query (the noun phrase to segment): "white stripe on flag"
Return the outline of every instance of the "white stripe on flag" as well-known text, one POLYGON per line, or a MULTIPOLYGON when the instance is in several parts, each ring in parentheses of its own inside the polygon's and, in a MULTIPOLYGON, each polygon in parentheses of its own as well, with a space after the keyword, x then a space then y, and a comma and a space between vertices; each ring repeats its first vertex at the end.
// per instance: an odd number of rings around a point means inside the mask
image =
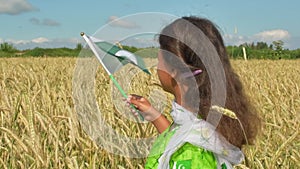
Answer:
POLYGON ((104 42, 104 40, 101 40, 91 36, 88 37, 92 40, 90 41, 93 41, 95 43, 100 42, 104 42))
POLYGON ((135 55, 132 53, 128 51, 124 50, 119 50, 115 55, 119 57, 126 57, 126 59, 130 60, 133 64, 138 65, 138 63, 135 55))

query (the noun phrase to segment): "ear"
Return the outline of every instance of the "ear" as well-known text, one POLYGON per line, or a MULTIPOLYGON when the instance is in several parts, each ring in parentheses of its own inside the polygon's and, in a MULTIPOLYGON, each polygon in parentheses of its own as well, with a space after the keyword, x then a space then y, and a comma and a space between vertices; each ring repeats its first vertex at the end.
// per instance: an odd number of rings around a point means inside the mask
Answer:
POLYGON ((181 86, 182 84, 182 80, 185 80, 183 79, 182 79, 181 74, 182 73, 180 73, 175 69, 170 73, 172 74, 170 74, 172 78, 172 82, 171 82, 173 87, 181 87, 179 86, 183 87, 181 86))
POLYGON ((179 73, 176 69, 172 68, 170 74, 172 78, 179 80, 179 73))

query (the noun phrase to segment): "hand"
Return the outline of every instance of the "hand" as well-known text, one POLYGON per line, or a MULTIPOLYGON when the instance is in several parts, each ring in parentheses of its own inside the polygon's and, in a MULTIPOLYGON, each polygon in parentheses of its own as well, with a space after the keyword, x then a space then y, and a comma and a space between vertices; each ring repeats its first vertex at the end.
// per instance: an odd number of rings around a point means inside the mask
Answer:
MULTIPOLYGON (((141 96, 133 94, 132 94, 128 96, 127 101, 127 102, 132 104, 139 110, 141 114, 144 118, 146 120, 151 122, 158 118, 161 114, 161 113, 156 110, 156 109, 152 107, 150 102, 145 98, 141 96)), ((139 115, 136 113, 135 111, 135 115, 139 115)))

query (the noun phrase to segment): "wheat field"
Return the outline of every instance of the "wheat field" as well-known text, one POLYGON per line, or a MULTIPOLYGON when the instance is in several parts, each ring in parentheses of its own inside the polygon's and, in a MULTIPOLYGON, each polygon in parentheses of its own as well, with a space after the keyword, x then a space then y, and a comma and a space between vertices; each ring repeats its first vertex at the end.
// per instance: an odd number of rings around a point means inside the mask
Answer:
MULTIPOLYGON (((138 168, 142 169, 145 163, 145 158, 129 158, 107 152, 105 148, 98 146, 82 128, 89 125, 79 123, 79 117, 75 109, 73 85, 74 70, 77 62, 77 58, 0 58, 0 163, 0 168, 103 168, 114 168, 118 169, 129 168, 138 168)), ((263 129, 254 146, 247 146, 243 147, 247 160, 247 167, 245 163, 235 167, 236 168, 300 168, 300 123, 300 60, 251 60, 247 61, 239 60, 232 60, 232 64, 244 85, 245 92, 258 110, 263 122, 263 129)), ((150 137, 158 135, 151 124, 137 124, 116 113, 106 113, 103 118, 118 132, 131 137, 150 137)), ((110 80, 100 67, 95 74, 95 97, 100 107, 109 112, 113 109, 118 110, 111 102, 110 80)), ((150 85, 158 82, 154 68, 152 77, 138 77, 129 84, 134 85, 142 84, 155 89, 156 85, 150 85)), ((141 94, 149 92, 149 87, 128 88, 128 92, 135 92, 141 94)), ((117 79, 121 80, 120 75, 115 75, 117 79)), ((121 150, 122 147, 115 147, 121 150)))

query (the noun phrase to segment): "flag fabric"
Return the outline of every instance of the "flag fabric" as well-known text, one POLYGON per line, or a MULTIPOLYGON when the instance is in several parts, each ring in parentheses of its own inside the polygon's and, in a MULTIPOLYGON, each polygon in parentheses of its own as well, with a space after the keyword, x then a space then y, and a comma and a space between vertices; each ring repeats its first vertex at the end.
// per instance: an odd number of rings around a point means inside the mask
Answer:
POLYGON ((113 66, 113 67, 117 65, 116 70, 112 70, 112 71, 116 71, 117 70, 124 65, 130 63, 138 67, 145 72, 145 73, 150 74, 150 73, 146 67, 144 62, 142 58, 141 57, 130 52, 126 50, 122 49, 118 46, 110 43, 106 41, 101 40, 94 37, 88 37, 96 46, 104 52, 108 54, 109 55, 104 56, 103 61, 105 65, 109 66, 113 66), (114 57, 118 60, 113 61, 112 58, 108 58, 110 57, 114 57))
MULTIPOLYGON (((119 47, 108 42, 102 41, 93 37, 90 37, 82 32, 81 35, 84 39, 105 70, 108 74, 113 83, 125 98, 129 97, 127 95, 120 85, 116 80, 113 75, 113 73, 119 69, 119 68, 128 63, 131 63, 135 65, 141 69, 146 73, 150 74, 151 73, 147 70, 143 61, 140 57, 128 51, 124 50, 119 47)), ((144 119, 140 112, 131 104, 131 108, 138 112, 140 118, 143 122, 144 119)))

